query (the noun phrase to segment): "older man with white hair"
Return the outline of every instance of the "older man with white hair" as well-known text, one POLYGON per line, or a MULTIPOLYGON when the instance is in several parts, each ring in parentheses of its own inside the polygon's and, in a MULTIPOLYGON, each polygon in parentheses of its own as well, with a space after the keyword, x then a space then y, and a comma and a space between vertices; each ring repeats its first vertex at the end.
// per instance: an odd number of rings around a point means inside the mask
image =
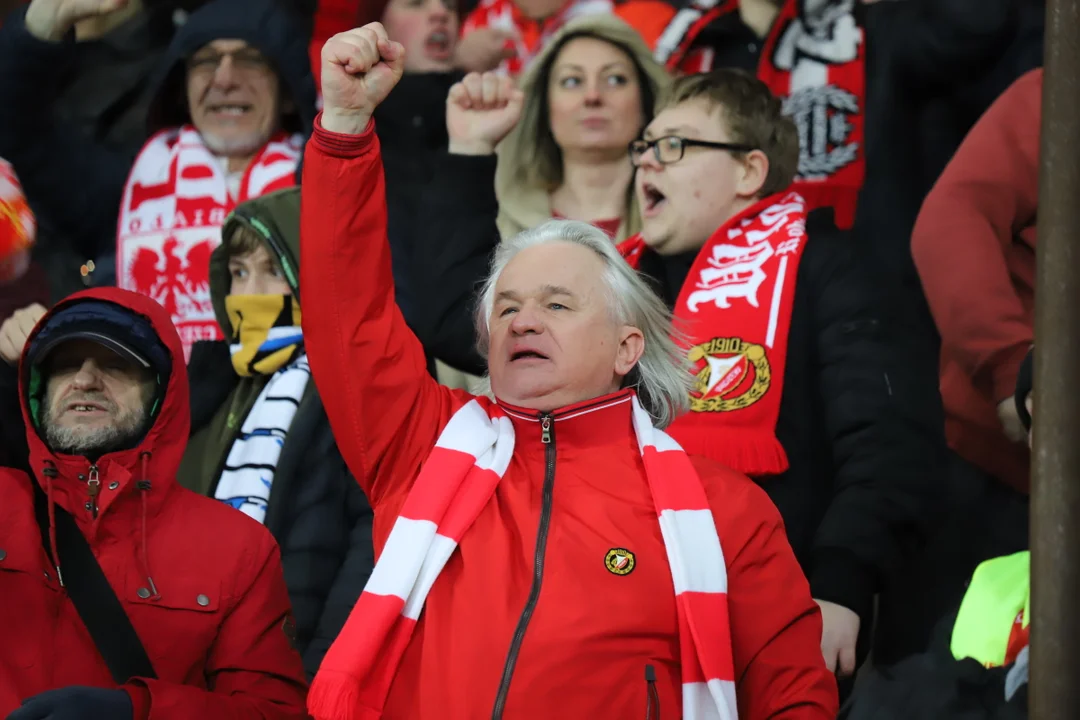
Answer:
POLYGON ((499 248, 478 315, 481 345, 488 357, 493 400, 440 387, 427 373, 424 352, 393 301, 381 157, 370 115, 402 76, 403 50, 377 23, 333 37, 323 49, 324 111, 307 148, 302 189, 302 283, 311 312, 303 320, 310 362, 341 450, 374 507, 378 564, 348 623, 325 658, 309 695, 309 710, 318 720, 515 718, 607 718, 826 719, 837 715, 836 686, 819 653, 821 620, 775 509, 748 478, 686 453, 660 429, 685 409, 685 373, 664 305, 621 259, 603 233, 582 223, 553 221, 521 234, 499 248))

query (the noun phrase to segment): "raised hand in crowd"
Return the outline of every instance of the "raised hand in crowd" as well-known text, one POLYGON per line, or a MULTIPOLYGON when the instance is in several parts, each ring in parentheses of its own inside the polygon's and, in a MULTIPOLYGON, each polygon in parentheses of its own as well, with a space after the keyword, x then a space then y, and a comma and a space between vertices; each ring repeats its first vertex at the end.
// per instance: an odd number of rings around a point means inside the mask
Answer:
POLYGON ((62 40, 69 30, 81 21, 104 16, 123 11, 128 7, 130 0, 33 0, 27 10, 25 21, 27 30, 35 37, 40 40, 56 42, 62 40))
POLYGON ((857 665, 856 647, 860 626, 860 616, 851 610, 838 604, 821 600, 814 600, 821 609, 823 629, 821 647, 826 666, 831 671, 846 677, 851 675, 855 672, 857 665))
POLYGON ((450 153, 465 155, 485 155, 492 154, 499 142, 509 134, 521 117, 524 100, 524 93, 516 87, 511 79, 492 72, 478 73, 467 74, 460 82, 452 86, 448 94, 446 117, 450 153))
POLYGON ((41 318, 46 312, 46 308, 39 304, 35 303, 17 311, 0 325, 0 357, 5 362, 12 365, 17 364, 30 333, 41 318))
POLYGON ((454 57, 456 66, 468 72, 482 72, 496 69, 503 60, 513 57, 516 53, 510 42, 514 37, 514 33, 499 28, 485 27, 470 31, 458 42, 454 57))
POLYGON ((1009 440, 1017 443, 1024 442, 1027 436, 1027 432, 1020 418, 1014 398, 1010 397, 1000 401, 997 410, 998 416, 1005 433, 1009 440))
POLYGON ((333 36, 322 49, 322 82, 323 102, 322 127, 328 131, 347 134, 360 134, 364 132, 376 107, 383 101, 400 79, 404 71, 404 48, 400 43, 391 41, 381 23, 376 22, 333 36))

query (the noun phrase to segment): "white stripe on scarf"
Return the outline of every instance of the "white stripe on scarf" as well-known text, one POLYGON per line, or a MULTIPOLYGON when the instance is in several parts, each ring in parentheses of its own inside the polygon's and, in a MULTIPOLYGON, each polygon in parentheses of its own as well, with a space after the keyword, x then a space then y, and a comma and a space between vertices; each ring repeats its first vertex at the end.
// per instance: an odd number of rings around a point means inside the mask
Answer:
POLYGON ((230 450, 215 492, 215 498, 227 503, 261 523, 264 523, 275 471, 288 432, 310 377, 310 368, 305 354, 281 369, 269 379, 245 419, 240 432, 230 450))

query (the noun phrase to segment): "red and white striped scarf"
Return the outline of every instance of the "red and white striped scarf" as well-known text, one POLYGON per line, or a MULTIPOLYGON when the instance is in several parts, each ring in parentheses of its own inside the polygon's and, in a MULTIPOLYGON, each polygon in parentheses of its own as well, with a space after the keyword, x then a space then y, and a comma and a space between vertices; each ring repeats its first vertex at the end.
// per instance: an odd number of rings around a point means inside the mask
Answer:
POLYGON ((168 310, 188 356, 194 341, 222 339, 214 312, 209 289, 209 262, 211 251, 221 243, 221 229, 227 216, 238 203, 293 185, 295 171, 302 151, 303 136, 278 133, 251 162, 242 176, 238 196, 231 196, 221 162, 209 152, 196 128, 189 126, 162 131, 149 140, 136 160, 126 185, 118 223, 117 244, 117 285, 153 298, 168 310))
MULTIPOLYGON (((411 489, 371 576, 350 617, 323 660, 308 695, 308 710, 318 720, 373 720, 380 717, 394 676, 410 640, 430 589, 460 541, 490 499, 510 463, 515 443, 514 427, 498 405, 477 397, 457 411, 444 429, 411 489)), ((737 720, 737 711, 727 597, 727 576, 724 556, 703 485, 684 450, 668 435, 653 426, 650 416, 633 395, 633 423, 669 561, 676 595, 682 675, 682 717, 688 720, 737 720)))

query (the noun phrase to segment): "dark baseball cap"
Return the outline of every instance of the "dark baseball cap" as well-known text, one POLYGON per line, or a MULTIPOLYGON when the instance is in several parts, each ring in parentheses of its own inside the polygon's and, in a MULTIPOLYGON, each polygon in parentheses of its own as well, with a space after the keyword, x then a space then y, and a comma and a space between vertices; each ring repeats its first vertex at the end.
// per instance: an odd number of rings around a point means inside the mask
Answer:
POLYGON ((86 300, 65 306, 53 313, 35 335, 27 354, 27 359, 31 366, 38 366, 45 361, 50 353, 63 343, 80 339, 95 342, 157 375, 160 382, 166 382, 171 373, 172 361, 170 353, 161 341, 149 320, 125 307, 108 301, 86 300))

